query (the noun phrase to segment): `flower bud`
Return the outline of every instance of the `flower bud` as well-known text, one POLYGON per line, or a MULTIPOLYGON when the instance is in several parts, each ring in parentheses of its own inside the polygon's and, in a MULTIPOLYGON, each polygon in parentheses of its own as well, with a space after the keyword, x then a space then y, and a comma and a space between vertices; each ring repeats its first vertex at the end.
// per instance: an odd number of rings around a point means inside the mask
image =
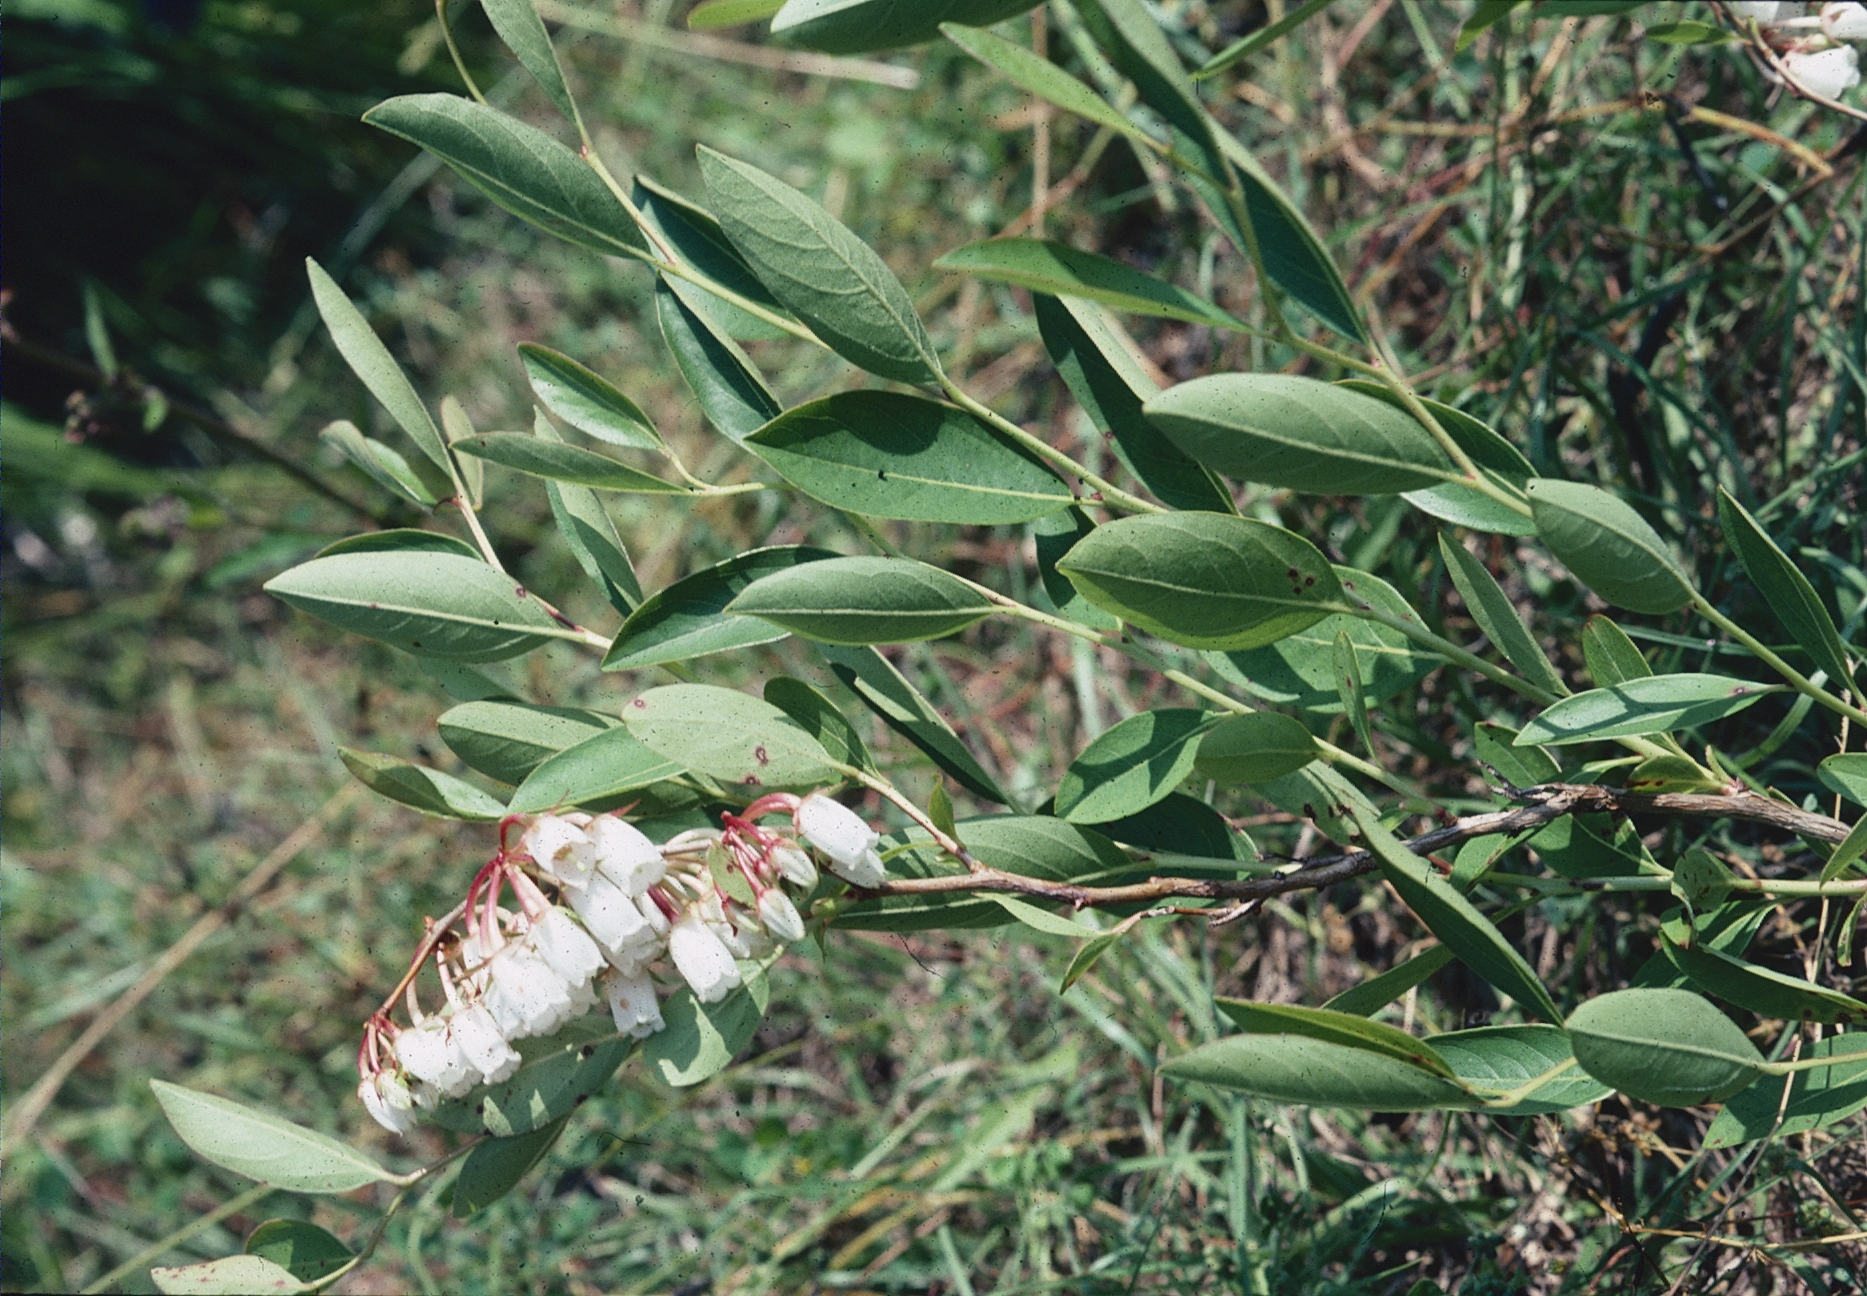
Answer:
POLYGON ((486 997, 487 1006, 507 1040, 549 1034, 568 1018, 572 1005, 566 982, 544 960, 521 944, 514 943, 499 951, 489 962, 491 981, 486 997))
POLYGON ((858 887, 876 887, 885 880, 885 869, 874 848, 880 839, 878 833, 852 811, 819 792, 811 792, 795 811, 794 821, 798 830, 810 844, 829 858, 831 871, 844 880, 858 887))
POLYGON ((614 815, 603 815, 591 824, 590 835, 594 844, 597 866, 618 886, 632 897, 639 897, 664 877, 667 865, 660 848, 633 825, 614 815))
POLYGON ((669 953, 678 971, 702 1002, 718 1002, 741 984, 737 966, 728 948, 695 911, 691 910, 672 926, 669 936, 669 953))
POLYGON ((613 969, 603 977, 603 988, 619 1033, 641 1040, 663 1029, 665 1024, 660 1012, 653 983, 645 973, 636 972, 629 975, 613 969))
POLYGON ((793 902, 780 890, 771 887, 758 897, 758 917, 761 924, 770 935, 779 941, 787 944, 802 940, 805 935, 804 923, 793 902))
POLYGON ((383 1127, 396 1134, 408 1134, 419 1124, 412 1096, 399 1075, 392 1071, 384 1070, 362 1079, 357 1094, 371 1116, 383 1127))
POLYGON ((570 904, 611 964, 625 971, 630 971, 658 956, 662 942, 661 936, 649 923, 636 903, 604 873, 598 872, 584 888, 569 892, 570 904))
POLYGON ((782 878, 805 891, 814 888, 818 881, 818 870, 807 852, 787 843, 776 846, 771 850, 770 857, 772 863, 782 878))
POLYGON ((488 1008, 483 1003, 474 1002, 454 1012, 449 1024, 450 1032, 463 1057, 479 1074, 480 1082, 490 1084, 509 1078, 520 1066, 522 1059, 500 1031, 488 1008))
POLYGON ((395 1039, 394 1052, 407 1072, 450 1097, 458 1096, 471 1087, 476 1077, 473 1068, 455 1041, 447 1021, 439 1017, 430 1017, 420 1025, 400 1032, 395 1039))
POLYGON ((560 881, 572 886, 581 885, 595 866, 597 857, 594 845, 584 829, 565 816, 541 815, 536 818, 521 838, 521 844, 541 869, 560 881))
POLYGON ((1829 3, 1824 5, 1821 14, 1822 29, 1830 38, 1837 41, 1858 42, 1867 41, 1867 5, 1854 0, 1846 3, 1829 3))
POLYGON ((1835 99, 1861 82, 1857 52, 1852 46, 1844 45, 1815 52, 1792 52, 1784 57, 1783 63, 1789 74, 1803 89, 1822 98, 1835 99))

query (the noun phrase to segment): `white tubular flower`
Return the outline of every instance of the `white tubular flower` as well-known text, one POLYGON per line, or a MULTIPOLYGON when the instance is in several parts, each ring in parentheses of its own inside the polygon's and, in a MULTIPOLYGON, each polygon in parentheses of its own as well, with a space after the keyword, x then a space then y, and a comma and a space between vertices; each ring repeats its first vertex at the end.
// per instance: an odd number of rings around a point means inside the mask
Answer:
POLYGON ((417 1128, 418 1120, 412 1096, 404 1082, 393 1071, 379 1071, 373 1076, 364 1078, 359 1084, 358 1095, 373 1119, 393 1133, 406 1134, 417 1128))
POLYGON ((566 816, 541 815, 534 820, 521 839, 522 845, 541 869, 560 881, 572 886, 581 885, 596 865, 597 855, 595 845, 585 830, 566 816))
POLYGON ((425 1081, 417 1080, 410 1088, 412 1097, 416 1107, 422 1111, 433 1111, 438 1105, 443 1096, 443 1091, 436 1086, 425 1081))
POLYGON ((769 858, 782 878, 803 890, 808 891, 816 886, 819 876, 817 868, 808 853, 790 844, 784 844, 773 848, 769 858))
POLYGON ((595 819, 589 833, 594 844, 597 867, 631 897, 639 897, 664 877, 667 865, 660 848, 633 825, 611 814, 595 819))
POLYGON ((648 922, 635 902, 605 874, 599 872, 585 887, 568 893, 570 903, 610 963, 625 971, 631 971, 658 956, 663 938, 648 922))
POLYGON ((770 888, 758 897, 758 918, 765 931, 779 941, 787 944, 802 940, 805 935, 805 927, 801 916, 789 897, 776 888, 770 888))
POLYGON ((1861 42, 1867 40, 1867 5, 1852 0, 1846 3, 1829 3, 1824 5, 1821 14, 1822 29, 1830 38, 1839 41, 1861 42))
POLYGON ((690 910, 670 929, 669 952, 676 968, 702 1002, 719 1002, 742 983, 732 953, 696 912, 690 910))
POLYGON ((605 959, 597 944, 583 927, 556 906, 547 906, 542 916, 535 920, 527 935, 531 948, 571 987, 585 985, 604 968, 605 959))
POLYGON ((875 849, 880 835, 851 810, 819 792, 812 792, 801 802, 794 819, 797 829, 811 845, 828 857, 830 870, 844 880, 857 887, 877 887, 885 880, 885 869, 875 849))
POLYGON ((1752 0, 1732 0, 1728 7, 1739 22, 1748 18, 1754 18, 1760 26, 1767 27, 1804 16, 1807 8, 1806 3, 1769 2, 1756 2, 1752 0))
POLYGON ((1858 53, 1852 46, 1844 45, 1811 53, 1793 52, 1784 57, 1783 63, 1790 76, 1806 90, 1823 98, 1834 99, 1860 83, 1861 75, 1858 66, 1858 53))
POLYGON ((393 1050, 405 1069, 421 1081, 450 1096, 456 1096, 470 1088, 474 1080, 474 1070, 454 1039, 447 1020, 431 1016, 420 1025, 398 1033, 393 1050))
POLYGON ((663 1029, 665 1024, 660 1011, 653 983, 646 974, 639 972, 628 974, 613 969, 603 977, 603 988, 619 1034, 642 1040, 663 1029))
POLYGON ((514 943, 501 950, 490 962, 491 983, 486 998, 487 1005, 508 1039, 548 1034, 570 1016, 572 1005, 567 982, 542 959, 522 945, 514 943))
MULTIPOLYGON (((523 1057, 509 1044, 487 1007, 480 1003, 473 1003, 455 1012, 450 1022, 450 1032, 463 1057, 477 1071, 479 1082, 490 1084, 509 1078, 520 1066, 523 1057)), ((450 1093, 450 1097, 458 1097, 467 1090, 463 1088, 460 1093, 450 1093)))
POLYGON ((638 910, 649 927, 661 938, 665 938, 670 930, 670 920, 650 895, 645 894, 635 900, 638 910))

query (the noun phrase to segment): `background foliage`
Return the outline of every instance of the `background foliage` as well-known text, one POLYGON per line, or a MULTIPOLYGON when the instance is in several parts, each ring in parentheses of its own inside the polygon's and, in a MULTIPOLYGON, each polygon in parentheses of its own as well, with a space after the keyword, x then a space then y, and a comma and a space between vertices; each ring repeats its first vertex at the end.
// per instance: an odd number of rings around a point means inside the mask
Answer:
MULTIPOLYGON (((134 10, 101 1, 10 10, 6 76, 17 183, 9 185, 7 458, 4 1077, 10 1101, 261 857, 345 784, 338 744, 447 763, 430 725, 442 694, 412 660, 296 617, 257 592, 259 582, 359 524, 359 513, 262 461, 266 449, 310 459, 319 482, 386 521, 409 520, 311 439, 328 418, 379 419, 314 326, 298 267, 308 251, 336 271, 426 390, 455 392, 481 429, 528 426, 517 342, 538 341, 581 358, 630 392, 702 477, 730 464, 661 355, 647 275, 541 237, 354 118, 386 95, 455 87, 435 25, 420 7, 258 4, 134 10)), ((699 1091, 669 1091, 633 1067, 578 1113, 540 1172, 466 1228, 433 1196, 397 1219, 378 1258, 344 1290, 967 1289, 1408 1291, 1845 1290, 1865 1272, 1859 1242, 1754 1252, 1747 1244, 1858 1232, 1867 1179, 1857 1125, 1732 1152, 1699 1152, 1708 1115, 1609 1102, 1558 1117, 1367 1116, 1276 1107, 1154 1078, 1156 1062, 1216 1034, 1211 994, 1315 1003, 1398 961, 1423 933, 1381 892, 1298 896, 1232 928, 1150 924, 1058 999, 1069 944, 1013 927, 961 937, 843 935, 785 960, 772 1014, 737 1066, 699 1091)), ((1859 507, 1866 356, 1860 154, 1846 119, 1778 97, 1730 51, 1653 45, 1624 19, 1503 23, 1454 56, 1460 11, 1380 0, 1339 5, 1258 56, 1222 114, 1331 238, 1358 301, 1380 313, 1433 394, 1479 411, 1545 469, 1643 496, 1708 589, 1734 587, 1704 485, 1715 477, 1767 522, 1849 632, 1867 600, 1859 507)), ((6 1283, 77 1290, 245 1186, 190 1156, 158 1113, 144 1081, 158 1075, 357 1137, 349 1069, 356 1029, 419 923, 487 852, 486 834, 359 798, 333 810, 315 843, 88 1057, 4 1172, 6 1283)), ((809 73, 749 27, 698 40, 657 3, 573 21, 559 41, 604 154, 698 197, 695 140, 759 164, 814 194, 885 253, 974 395, 1092 455, 1017 292, 929 269, 950 248, 1018 225, 1032 197, 1036 115, 1027 99, 944 43, 889 58, 913 87, 809 73)), ((997 631, 900 653, 995 778, 1021 796, 1052 786, 1083 741, 1157 700, 1123 662, 1023 631, 997 631)), ((1048 233, 1221 298, 1239 271, 1209 227, 1126 148, 1062 118, 1047 124, 1048 233)), ((617 515, 648 589, 754 545, 826 540, 764 497, 673 505, 627 496, 617 515)), ((1461 638, 1474 632, 1397 500, 1278 499, 1281 516, 1392 583, 1461 638)), ((1618 906, 1542 904, 1515 930, 1547 976, 1589 948, 1601 977, 1622 980, 1652 954, 1664 897, 1618 906)), ((1449 672, 1389 703, 1383 725, 1417 753, 1409 773, 1456 807, 1479 804, 1449 672)), ((529 587, 567 591, 579 583, 534 483, 492 469, 487 513, 502 557, 529 587)), ((1816 797, 1820 733, 1761 705, 1714 731, 1721 752, 1760 752, 1751 774, 1816 797)), ((303 1215, 349 1237, 355 1202, 275 1195, 141 1264, 228 1254, 267 1215, 303 1215)), ((1243 366, 1257 342, 1160 320, 1135 329, 1165 379, 1243 366)), ((1455 963, 1402 1005, 1414 1029, 1481 1023, 1497 1001, 1455 963)), ((561 705, 614 705, 592 661, 550 648, 526 660, 528 694, 561 705)), ((1511 595, 1577 627, 1590 608, 1576 585, 1499 539, 1511 595)), ((456 21, 488 93, 543 124, 549 105, 514 77, 471 6, 456 21)), ((1266 17, 1259 5, 1165 7, 1186 51, 1219 48, 1266 17)), ((1658 672, 1718 668, 1693 626, 1660 618, 1635 630, 1658 672)), ((983 530, 942 540, 952 570, 1026 572, 1026 542, 983 530)), ((821 391, 834 362, 778 341, 754 345, 785 400, 821 391)), ((1813 912, 1778 910, 1749 956, 1799 969, 1817 938, 1813 912)), ((1261 849, 1306 853, 1312 843, 1290 816, 1261 805, 1245 821, 1261 849)), ((807 659, 784 646, 742 664, 747 679, 807 659)), ((1078 68, 1065 24, 1051 21, 1059 61, 1078 68)), ((1769 638, 1762 605, 1728 609, 1769 638)))

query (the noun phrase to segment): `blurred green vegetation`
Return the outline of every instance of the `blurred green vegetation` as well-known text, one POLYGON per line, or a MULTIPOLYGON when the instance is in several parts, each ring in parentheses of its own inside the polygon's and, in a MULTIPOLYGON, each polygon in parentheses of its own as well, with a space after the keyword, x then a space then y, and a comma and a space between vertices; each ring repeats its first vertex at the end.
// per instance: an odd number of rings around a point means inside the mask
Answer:
MULTIPOLYGON (((9 326, 5 475, 3 853, 0 1075, 10 1107, 109 1002, 344 782, 340 742, 454 768, 432 725, 446 695, 414 661, 285 612, 257 587, 292 561, 376 519, 453 526, 400 512, 315 441, 329 418, 387 430, 308 313, 301 258, 331 266, 432 399, 452 392, 482 430, 529 424, 519 340, 569 352, 628 391, 702 477, 728 481, 746 462, 706 428, 661 347, 646 274, 545 239, 355 118, 385 95, 457 86, 428 7, 304 0, 170 7, 33 0, 7 12, 9 326), (348 508, 265 460, 297 459, 348 508)), ((1155 1061, 1212 1034, 1211 993, 1315 1002, 1398 960, 1421 932, 1378 892, 1346 890, 1266 906, 1264 919, 1216 930, 1151 924, 1059 999, 1067 945, 1023 930, 904 938, 840 934, 778 966, 772 1015, 735 1069, 695 1091, 673 1091, 628 1066, 517 1192, 463 1226, 427 1191, 343 1291, 1233 1291, 1322 1293, 1647 1291, 1689 1251, 1634 1241, 1609 1215, 1689 1231, 1735 1198, 1785 1238, 1809 1202, 1867 1200, 1867 1161, 1848 1128, 1753 1160, 1677 1162, 1706 1118, 1609 1104, 1562 1119, 1393 1118, 1281 1109, 1153 1080, 1155 1061)), ((1757 508, 1857 642, 1867 594, 1860 497, 1867 401, 1861 152, 1846 120, 1782 99, 1728 52, 1642 45, 1623 20, 1503 25, 1455 59, 1451 7, 1349 0, 1251 62, 1220 110, 1301 201, 1434 394, 1491 420, 1548 472, 1626 489, 1720 591, 1737 571, 1715 542, 1714 479, 1757 508), (1747 133, 1692 115, 1695 103, 1764 128, 1747 133), (1825 176, 1783 144, 1827 156, 1825 176)), ((401 1158, 353 1101, 355 1036, 425 915, 444 908, 491 847, 485 832, 362 799, 84 1060, 4 1172, 4 1286, 77 1291, 246 1186, 191 1156, 160 1117, 145 1085, 152 1075, 268 1107, 401 1158)), ((599 147, 613 163, 699 197, 694 142, 748 157, 819 196, 888 257, 973 393, 1082 454, 1098 454, 1042 355, 1023 295, 931 273, 940 252, 1011 226, 1032 199, 1032 118, 1025 99, 944 44, 891 58, 920 74, 912 91, 731 60, 682 40, 682 5, 643 0, 559 36, 599 147)), ((1090 734, 1155 699, 1123 663, 989 627, 902 656, 995 774, 1035 801, 1090 734)), ((1125 258, 1249 312, 1240 264, 1128 151, 1053 121, 1050 233, 1125 258)), ((690 504, 625 496, 614 512, 648 589, 755 544, 835 539, 838 524, 758 496, 690 504)), ((1384 576, 1461 638, 1474 634, 1400 501, 1260 496, 1244 501, 1384 576)), ((542 491, 494 468, 485 518, 514 573, 592 627, 615 622, 549 529, 542 491)), ((1588 947, 1600 976, 1629 976, 1652 951, 1660 903, 1543 904, 1508 929, 1554 970, 1588 947)), ((1454 809, 1484 804, 1458 734, 1484 699, 1444 674, 1388 705, 1417 777, 1454 809)), ((1705 1248, 1681 1289, 1846 1291, 1866 1270, 1858 1244, 1761 1260, 1705 1248)), ((1750 773, 1812 798, 1819 734, 1770 701, 1716 730, 1720 751, 1761 751, 1750 773)), ((122 1289, 148 1290, 146 1267, 230 1253, 263 1217, 309 1217, 354 1240, 371 1213, 357 1200, 276 1196, 147 1260, 122 1289)), ((613 708, 633 683, 555 646, 511 669, 536 701, 613 708)), ((1172 379, 1265 360, 1250 340, 1153 322, 1135 327, 1152 363, 1172 379)), ((480 84, 543 127, 549 118, 467 4, 453 14, 480 84)), ((1482 1019, 1496 1002, 1452 966, 1396 1011, 1440 1029, 1482 1019)), ((1166 4, 1185 49, 1216 49, 1264 20, 1263 5, 1166 4)), ((775 341, 752 349, 786 401, 848 380, 823 354, 775 341)), ((1579 628, 1585 595, 1499 541, 1514 595, 1579 628)), ((978 530, 942 541, 955 569, 1029 579, 1025 538, 978 530)), ((1702 625, 1630 625, 1660 671, 1709 668, 1702 625)), ((785 644, 720 664, 723 683, 821 669, 785 644)), ((1262 850, 1308 850, 1290 817, 1238 804, 1262 850)), ((1754 949, 1792 956, 1810 934, 1786 909, 1754 949)), ((927 773, 880 731, 869 736, 919 793, 927 773)), ((751 28, 722 33, 749 59, 776 52, 751 28)), ((1732 614, 1774 640, 1765 607, 1737 601, 1732 614)), ((1065 24, 1052 17, 1051 48, 1077 67, 1065 24)))

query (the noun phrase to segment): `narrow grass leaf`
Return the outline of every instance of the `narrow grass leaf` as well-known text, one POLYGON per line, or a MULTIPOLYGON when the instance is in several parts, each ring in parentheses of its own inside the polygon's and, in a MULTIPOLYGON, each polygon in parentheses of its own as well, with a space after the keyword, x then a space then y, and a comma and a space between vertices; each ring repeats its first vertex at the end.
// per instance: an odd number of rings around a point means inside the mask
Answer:
POLYGON ((1171 388, 1145 402, 1146 417, 1192 459, 1228 477, 1301 491, 1337 495, 1389 494, 1440 484, 1460 475, 1443 448, 1413 418, 1375 398, 1311 378, 1275 373, 1233 373, 1204 376, 1171 388))
POLYGON ((451 775, 384 754, 342 747, 338 750, 345 767, 366 786, 381 795, 432 816, 462 820, 492 822, 504 817, 506 806, 482 790, 451 775))
POLYGON ((1073 502, 1070 490, 1048 467, 959 408, 899 392, 858 391, 836 394, 792 408, 746 439, 744 444, 808 494, 834 507, 874 517, 980 525, 1026 522, 1059 510, 1073 502))
POLYGON ((629 448, 661 451, 665 445, 648 416, 615 386, 572 358, 535 343, 521 343, 517 348, 530 385, 544 407, 578 429, 598 439, 629 448))
POLYGON ((1589 617, 1583 628, 1582 641, 1585 664, 1594 685, 1605 688, 1654 675, 1652 669, 1639 649, 1618 625, 1605 615, 1597 614, 1589 617))
POLYGON ((777 571, 759 578, 739 593, 725 609, 727 615, 758 617, 811 640, 847 646, 913 642, 953 633, 990 615, 995 606, 971 585, 939 568, 906 559, 859 556, 833 558, 777 571))
POLYGON ((647 243, 626 210, 589 166, 558 140, 495 109, 450 94, 422 94, 392 98, 365 113, 363 121, 408 140, 433 153, 502 208, 564 240, 608 255, 648 259, 647 243))
POLYGON ((453 1189, 452 1215, 457 1219, 465 1219, 501 1199, 515 1187, 547 1153, 563 1132, 569 1117, 568 1112, 550 1123, 523 1134, 485 1140, 476 1145, 466 1158, 453 1189))
POLYGON ((1637 612, 1659 615, 1676 611, 1692 600, 1694 590, 1664 541, 1629 505, 1598 487, 1537 477, 1525 486, 1539 537, 1578 580, 1608 602, 1637 612))
POLYGON ((1450 947, 1439 944, 1354 987, 1327 1000, 1322 1007, 1332 1011, 1360 1016, 1370 1016, 1424 982, 1455 956, 1450 947))
MULTIPOLYGON (((1817 1067, 1783 1076, 1765 1076, 1730 1098, 1707 1130, 1701 1145, 1705 1150, 1718 1150, 1769 1137, 1787 1138, 1813 1131, 1842 1121, 1867 1107, 1867 1058, 1858 1057, 1826 1067, 1817 1067)), ((1867 1053, 1867 1032, 1841 1033, 1804 1045, 1798 1060, 1867 1053)))
POLYGON ((1239 1034, 1205 1044, 1163 1064, 1159 1073, 1172 1080, 1201 1082, 1281 1103, 1379 1111, 1417 1111, 1474 1106, 1474 1095, 1463 1084, 1381 1052, 1296 1034, 1276 1035, 1239 1034))
POLYGON ((1009 804, 1011 800, 924 695, 872 647, 848 648, 819 643, 818 651, 826 660, 836 678, 889 726, 916 746, 943 771, 975 795, 1000 804, 1009 804))
MULTIPOLYGON (((1793 1022, 1837 1023, 1856 1027, 1867 1025, 1867 1004, 1844 994, 1745 961, 1711 948, 1680 945, 1668 940, 1665 953, 1695 989, 1759 1016, 1793 1022)), ((1692 905, 1695 912, 1703 912, 1706 906, 1692 905)))
POLYGON ((1176 509, 1237 513, 1229 491, 1211 470, 1200 465, 1171 442, 1145 416, 1142 405, 1160 390, 1132 357, 1118 332, 1095 302, 1038 294, 1034 296, 1035 313, 1047 351, 1067 385, 1097 430, 1109 435, 1118 458, 1156 497, 1176 509))
POLYGON ((315 1194, 341 1193, 394 1177, 371 1157, 324 1134, 304 1128, 271 1113, 153 1078, 150 1087, 176 1134, 199 1156, 235 1173, 287 1191, 315 1194))
POLYGON ((1051 240, 1012 237, 991 239, 958 248, 935 261, 934 268, 1025 288, 1033 292, 1091 300, 1120 311, 1232 330, 1246 327, 1231 315, 1194 294, 1116 260, 1051 240))
POLYGON ((1562 1018, 1548 992, 1521 954, 1506 940, 1498 929, 1426 861, 1399 842, 1372 812, 1353 805, 1350 812, 1379 863, 1382 874, 1425 925, 1476 974, 1497 989, 1512 996, 1523 1009, 1553 1022, 1562 1018))
POLYGON ((497 700, 477 700, 463 703, 442 713, 435 722, 442 740, 466 765, 501 782, 518 785, 544 760, 618 725, 618 720, 594 711, 497 700))
POLYGON ((698 151, 702 175, 725 232, 770 292, 838 354, 869 373, 903 383, 937 385, 942 374, 933 347, 905 289, 876 253, 818 203, 765 171, 702 146, 698 151))
POLYGON ((688 487, 666 481, 602 455, 560 442, 545 441, 522 433, 482 433, 460 442, 459 451, 535 477, 614 492, 683 495, 691 493, 688 487))
POLYGON ((699 773, 748 788, 824 785, 838 780, 824 747, 785 713, 769 703, 730 689, 698 684, 679 684, 647 690, 629 702, 622 713, 626 727, 642 744, 699 773))
POLYGON ((709 423, 737 444, 782 412, 781 406, 746 353, 702 311, 684 286, 662 276, 656 286, 657 317, 664 340, 709 423))
POLYGON ((1368 710, 1361 672, 1352 640, 1345 629, 1337 631, 1332 644, 1332 665, 1338 696, 1358 738, 1365 750, 1373 752, 1368 710))
POLYGON ((1224 718, 1200 739, 1194 763, 1199 773, 1224 785, 1254 784, 1280 778, 1304 767, 1319 756, 1320 750, 1310 732, 1295 719, 1275 712, 1258 712, 1224 718))
POLYGON ((439 467, 451 474, 451 464, 441 433, 407 377, 361 313, 317 261, 307 258, 306 264, 315 303, 332 338, 348 365, 422 452, 439 467))
POLYGON ((603 670, 636 669, 781 640, 789 632, 757 619, 726 614, 725 608, 746 587, 765 576, 804 564, 839 557, 832 551, 806 546, 776 546, 749 551, 716 566, 692 573, 646 599, 624 622, 602 663, 603 670))
MULTIPOLYGON (((1481 1093, 1510 1091, 1574 1058, 1567 1034, 1559 1025, 1534 1024, 1491 1026, 1430 1036, 1427 1041, 1441 1054, 1459 1079, 1481 1093)), ((1555 1076, 1509 1107, 1486 1107, 1489 1114, 1517 1116, 1549 1114, 1599 1102, 1613 1091, 1575 1066, 1566 1072, 1555 1076)))
POLYGON ((626 728, 611 728, 592 734, 537 763, 514 793, 509 807, 513 813, 539 813, 580 806, 606 806, 627 793, 644 789, 687 772, 684 763, 648 748, 626 728))
POLYGON ((1765 685, 1708 674, 1668 674, 1637 679, 1567 697, 1544 710, 1523 729, 1516 741, 1520 745, 1557 745, 1666 732, 1704 725, 1744 710, 1768 694, 1783 691, 1783 686, 1765 685))
POLYGON ((348 420, 339 420, 328 425, 318 434, 321 441, 336 448, 351 463, 383 489, 423 507, 432 507, 438 500, 411 468, 405 458, 392 448, 365 436, 348 420))
POLYGON ((897 49, 935 39, 945 21, 985 27, 1033 8, 1038 0, 797 0, 788 0, 773 19, 771 32, 780 42, 840 55, 897 49))
POLYGON ((313 559, 269 580, 264 588, 299 610, 342 628, 414 653, 479 662, 514 656, 569 633, 512 579, 478 560, 440 552, 393 551, 342 554, 313 559))
POLYGON ((1578 1061, 1590 1076, 1631 1097, 1663 1107, 1688 1107, 1722 1100, 1743 1090, 1763 1075, 1763 1058, 1742 1031, 1705 998, 1684 989, 1647 988, 1611 992, 1583 1003, 1565 1023, 1578 1061))
POLYGON ((1474 620, 1500 653, 1530 682, 1549 692, 1561 695, 1569 690, 1490 571, 1459 542, 1441 532, 1438 538, 1440 552, 1451 577, 1474 620))
POLYGON ((1260 1035, 1299 1035, 1381 1054, 1446 1078, 1453 1078, 1454 1071, 1434 1049, 1418 1038, 1389 1025, 1369 1020, 1367 1016, 1329 1009, 1265 1003, 1216 996, 1213 1004, 1243 1032, 1260 1035))
POLYGON ((1343 600, 1341 586, 1326 559, 1306 540, 1281 528, 1235 516, 1192 512, 1124 518, 1096 528, 1059 561, 1058 567, 1092 603, 1142 629, 1184 646, 1228 650, 1261 647, 1315 624, 1343 600))
POLYGON ((1137 813, 1167 796, 1192 773, 1202 737, 1220 718, 1196 709, 1162 708, 1128 717, 1091 741, 1067 768, 1058 787, 1054 813, 1068 821, 1093 824, 1118 819, 1137 813))

